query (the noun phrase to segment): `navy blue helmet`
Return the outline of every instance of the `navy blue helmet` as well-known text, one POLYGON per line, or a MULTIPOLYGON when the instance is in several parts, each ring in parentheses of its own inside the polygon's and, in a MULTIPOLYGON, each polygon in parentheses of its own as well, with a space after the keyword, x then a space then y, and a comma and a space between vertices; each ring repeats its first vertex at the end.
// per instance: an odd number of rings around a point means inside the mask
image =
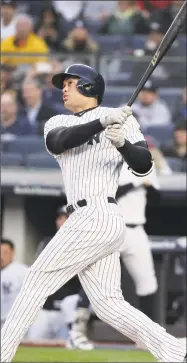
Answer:
POLYGON ((80 78, 79 79, 77 83, 77 89, 84 95, 88 97, 98 97, 98 104, 100 105, 103 99, 105 88, 105 83, 103 78, 101 74, 97 73, 94 69, 89 66, 81 64, 73 64, 66 69, 65 72, 54 75, 52 79, 52 84, 57 88, 62 89, 64 80, 69 76, 72 76, 80 78))

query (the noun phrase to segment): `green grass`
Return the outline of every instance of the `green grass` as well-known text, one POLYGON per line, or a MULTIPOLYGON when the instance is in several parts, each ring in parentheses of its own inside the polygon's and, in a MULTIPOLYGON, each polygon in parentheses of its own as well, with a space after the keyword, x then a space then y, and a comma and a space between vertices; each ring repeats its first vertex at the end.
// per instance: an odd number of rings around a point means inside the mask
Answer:
POLYGON ((135 362, 155 362, 156 360, 147 352, 140 351, 116 350, 99 350, 99 349, 91 351, 70 350, 61 348, 51 348, 29 347, 20 347, 18 350, 13 362, 75 362, 135 362))

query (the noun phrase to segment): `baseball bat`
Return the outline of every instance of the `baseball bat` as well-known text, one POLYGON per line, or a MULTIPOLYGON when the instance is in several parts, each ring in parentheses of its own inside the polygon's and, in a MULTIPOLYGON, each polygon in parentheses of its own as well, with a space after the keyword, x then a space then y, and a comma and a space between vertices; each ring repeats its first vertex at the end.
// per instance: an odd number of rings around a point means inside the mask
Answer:
POLYGON ((149 65, 141 79, 135 90, 129 100, 127 104, 129 106, 131 106, 137 97, 139 93, 148 79, 151 75, 163 57, 174 41, 182 28, 183 27, 186 16, 187 4, 187 0, 186 0, 179 11, 165 35, 155 53, 149 65))

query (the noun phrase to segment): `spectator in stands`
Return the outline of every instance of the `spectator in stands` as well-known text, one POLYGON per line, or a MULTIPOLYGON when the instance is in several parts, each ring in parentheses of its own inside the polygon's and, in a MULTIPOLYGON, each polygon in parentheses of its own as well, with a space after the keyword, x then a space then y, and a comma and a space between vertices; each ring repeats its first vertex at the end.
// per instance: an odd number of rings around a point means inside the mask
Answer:
POLYGON ((182 118, 185 119, 187 119, 187 87, 185 86, 183 91, 182 98, 181 97, 176 107, 176 108, 173 115, 173 122, 176 123, 177 121, 178 120, 182 118))
POLYGON ((38 36, 44 40, 48 46, 50 50, 55 51, 60 51, 61 49, 61 45, 62 41, 66 38, 68 32, 67 31, 67 25, 65 19, 61 16, 57 12, 53 6, 49 7, 44 8, 41 13, 38 21, 36 25, 35 30, 38 36))
POLYGON ((92 53, 97 52, 99 48, 97 43, 93 40, 88 31, 83 21, 81 20, 77 20, 72 30, 64 41, 63 44, 64 49, 69 52, 87 52, 92 53))
POLYGON ((174 131, 174 136, 172 144, 171 142, 162 146, 162 150, 164 155, 167 157, 177 158, 181 160, 181 171, 182 171, 186 172, 187 154, 187 119, 180 119, 176 124, 174 131))
POLYGON ((8 90, 12 88, 13 84, 12 86, 11 74, 12 76, 11 68, 8 66, 4 64, 2 64, 1 66, 0 64, 1 72, 1 85, 0 83, 1 89, 1 94, 8 90))
POLYGON ((25 117, 20 116, 18 110, 18 106, 15 95, 14 93, 4 93, 1 97, 1 124, 0 129, 1 135, 16 135, 14 136, 28 135, 34 133, 34 130, 29 123, 28 119, 25 117))
POLYGON ((167 29, 166 29, 165 25, 160 22, 158 22, 154 21, 156 22, 151 22, 150 26, 150 30, 145 44, 144 54, 146 55, 148 54, 153 55, 161 42, 164 36, 167 29))
POLYGON ((137 0, 137 4, 141 11, 143 11, 146 16, 146 17, 150 17, 152 14, 154 12, 159 9, 164 9, 168 7, 171 4, 172 0, 145 0, 147 1, 141 0, 137 0))
POLYGON ((88 0, 85 5, 84 10, 84 18, 89 30, 89 26, 91 23, 91 25, 95 24, 96 25, 95 30, 96 28, 96 32, 102 24, 107 19, 115 12, 116 8, 117 5, 115 0, 112 0, 108 1, 104 0, 96 1, 88 0))
POLYGON ((44 125, 47 120, 55 115, 56 115, 56 110, 52 107, 46 104, 44 104, 42 97, 42 92, 43 84, 39 78, 38 77, 34 77, 29 79, 27 77, 23 83, 22 88, 22 98, 23 96, 25 110, 24 110, 23 114, 26 114, 29 121, 32 126, 36 129, 36 133, 44 135, 43 134, 43 129, 44 125))
MULTIPOLYGON (((61 109, 60 113, 64 110, 62 102, 58 101, 60 100, 59 92, 61 92, 53 86, 51 80, 54 74, 62 72, 66 67, 64 68, 63 64, 53 57, 47 62, 38 62, 31 66, 27 72, 26 79, 31 79, 36 77, 41 83, 42 85, 42 95, 43 103, 47 104, 48 105, 53 105, 53 107, 57 110, 57 114, 61 109)), ((23 97, 21 89, 19 94, 20 102, 24 108, 25 103, 23 97)))
MULTIPOLYGON (((167 51, 167 59, 164 58, 163 61, 158 64, 154 71, 151 78, 157 80, 158 83, 164 87, 174 86, 177 87, 183 85, 184 73, 186 70, 186 66, 185 62, 176 61, 176 67, 172 67, 174 63, 168 59, 170 57, 178 56, 178 48, 179 44, 177 39, 167 51)), ((155 21, 150 21, 150 30, 146 39, 144 47, 144 50, 140 49, 134 50, 134 55, 143 57, 145 55, 153 56, 154 55, 164 36, 169 27, 170 23, 167 22, 164 16, 162 17, 155 15, 155 21)), ((147 64, 148 60, 145 58, 140 61, 135 63, 131 75, 131 82, 136 84, 138 78, 140 80, 141 74, 145 71, 147 64)))
POLYGON ((46 57, 41 57, 29 55, 30 56, 25 56, 24 53, 39 53, 45 56, 48 52, 48 48, 44 40, 39 38, 33 31, 33 22, 31 17, 27 15, 19 15, 16 25, 16 31, 15 35, 7 38, 2 41, 1 46, 1 51, 4 52, 10 53, 10 56, 2 56, 1 62, 11 66, 16 67, 23 64, 32 64, 39 61, 46 61, 46 57), (21 57, 14 57, 12 53, 19 53, 21 57))
POLYGON ((143 16, 142 12, 139 9, 136 3, 136 0, 119 0, 117 9, 114 14, 109 17, 101 28, 100 33, 112 35, 136 34, 147 34, 149 27, 147 19, 143 16))
MULTIPOLYGON (((153 12, 151 17, 152 21, 156 21, 162 23, 168 29, 178 12, 182 6, 184 2, 184 0, 172 0, 168 6, 166 7, 158 8, 158 10, 153 12)), ((186 24, 184 24, 184 26, 181 32, 184 32, 186 35, 186 24)), ((154 0, 152 1, 155 2, 154 0)))
POLYGON ((33 19, 35 23, 37 22, 38 18, 38 16, 41 12, 46 6, 50 6, 52 2, 51 0, 39 1, 18 0, 17 0, 16 0, 18 8, 18 10, 20 13, 29 14, 33 19))
POLYGON ((137 115, 138 119, 139 122, 142 127, 160 125, 167 125, 171 123, 171 114, 169 109, 166 103, 159 97, 158 93, 158 89, 156 85, 157 84, 154 84, 152 80, 148 80, 139 94, 137 102, 136 101, 132 107, 132 108, 136 115, 137 115))
POLYGON ((16 30, 17 13, 16 12, 16 1, 14 0, 1 0, 1 40, 14 35, 16 30))
MULTIPOLYGON (((47 62, 39 62, 30 67, 28 71, 27 72, 26 78, 28 79, 36 77, 43 83, 43 89, 46 90, 46 89, 55 92, 56 88, 53 85, 51 81, 52 77, 54 74, 62 72, 64 69, 63 64, 56 59, 52 58, 47 62)), ((59 90, 58 93, 59 95, 59 90)))
POLYGON ((11 308, 20 290, 22 285, 23 279, 28 268, 25 264, 20 263, 15 260, 15 247, 13 242, 8 239, 1 238, 1 328, 4 323, 11 308))

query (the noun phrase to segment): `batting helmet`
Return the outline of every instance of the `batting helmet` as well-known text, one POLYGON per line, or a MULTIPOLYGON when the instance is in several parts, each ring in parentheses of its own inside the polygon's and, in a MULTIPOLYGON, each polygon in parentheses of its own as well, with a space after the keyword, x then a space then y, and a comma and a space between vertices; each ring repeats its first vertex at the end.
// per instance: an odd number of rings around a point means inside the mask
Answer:
POLYGON ((79 79, 77 83, 77 89, 84 95, 88 97, 98 97, 98 104, 102 104, 101 103, 103 99, 105 88, 105 83, 103 78, 101 74, 97 73, 94 69, 89 66, 81 64, 73 64, 65 70, 65 72, 54 75, 52 79, 52 84, 57 88, 62 89, 64 80, 69 76, 72 76, 80 78, 79 79))

